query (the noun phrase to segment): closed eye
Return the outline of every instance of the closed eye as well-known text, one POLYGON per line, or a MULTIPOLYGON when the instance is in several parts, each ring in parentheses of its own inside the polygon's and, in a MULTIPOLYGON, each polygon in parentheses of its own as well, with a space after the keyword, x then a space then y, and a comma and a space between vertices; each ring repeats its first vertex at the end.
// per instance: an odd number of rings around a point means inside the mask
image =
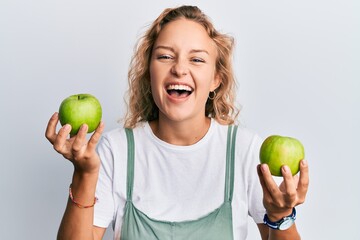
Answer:
POLYGON ((205 61, 203 59, 199 58, 195 58, 191 59, 192 62, 199 63, 204 63, 205 61))
POLYGON ((170 55, 161 55, 157 56, 157 59, 160 59, 169 60, 174 58, 170 55))

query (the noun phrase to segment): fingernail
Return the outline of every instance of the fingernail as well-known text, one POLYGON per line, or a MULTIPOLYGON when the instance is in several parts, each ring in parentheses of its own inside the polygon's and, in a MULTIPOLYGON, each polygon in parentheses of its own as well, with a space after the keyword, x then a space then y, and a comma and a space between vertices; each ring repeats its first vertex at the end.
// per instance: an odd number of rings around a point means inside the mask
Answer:
POLYGON ((290 170, 288 166, 286 165, 285 164, 282 168, 285 173, 289 172, 290 170))
POLYGON ((56 118, 58 115, 58 113, 56 111, 52 116, 52 118, 56 118))
POLYGON ((80 128, 82 130, 86 130, 87 129, 87 125, 86 124, 82 124, 80 128))
POLYGON ((305 159, 301 161, 302 166, 306 166, 307 165, 307 161, 305 159))
POLYGON ((261 168, 262 172, 265 172, 267 169, 267 164, 261 164, 261 168))
POLYGON ((64 130, 69 130, 71 126, 69 124, 65 124, 64 126, 64 130))

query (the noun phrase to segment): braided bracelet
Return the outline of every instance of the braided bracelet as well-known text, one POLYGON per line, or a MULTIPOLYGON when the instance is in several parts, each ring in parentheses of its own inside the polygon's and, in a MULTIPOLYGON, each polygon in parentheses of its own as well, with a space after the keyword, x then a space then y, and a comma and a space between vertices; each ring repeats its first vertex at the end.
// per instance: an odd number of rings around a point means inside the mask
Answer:
POLYGON ((69 190, 69 196, 71 201, 78 207, 83 209, 84 208, 89 208, 93 207, 98 200, 99 199, 95 197, 94 199, 94 203, 91 205, 86 206, 79 204, 77 201, 76 202, 72 193, 71 186, 72 186, 70 183, 69 190))

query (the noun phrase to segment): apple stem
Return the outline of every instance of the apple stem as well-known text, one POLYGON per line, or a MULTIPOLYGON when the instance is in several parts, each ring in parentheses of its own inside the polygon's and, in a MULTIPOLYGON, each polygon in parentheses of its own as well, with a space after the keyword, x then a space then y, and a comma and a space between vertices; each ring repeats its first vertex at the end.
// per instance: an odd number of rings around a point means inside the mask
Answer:
POLYGON ((78 100, 80 100, 80 95, 78 95, 78 100))

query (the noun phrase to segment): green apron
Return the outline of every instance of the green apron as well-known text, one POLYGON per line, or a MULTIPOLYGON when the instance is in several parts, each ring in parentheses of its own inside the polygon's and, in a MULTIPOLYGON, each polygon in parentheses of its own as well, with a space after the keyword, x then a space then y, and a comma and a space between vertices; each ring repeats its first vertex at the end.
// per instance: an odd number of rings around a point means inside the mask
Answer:
POLYGON ((156 220, 149 217, 135 207, 132 201, 132 196, 134 177, 134 154, 135 150, 134 139, 132 129, 125 129, 128 142, 128 155, 127 178, 127 198, 121 233, 121 240, 233 240, 232 213, 232 208, 231 204, 232 200, 234 183, 234 159, 235 145, 237 126, 229 126, 228 130, 227 141, 225 187, 224 201, 222 205, 207 215, 195 220, 183 221, 178 222, 162 221, 156 220))

